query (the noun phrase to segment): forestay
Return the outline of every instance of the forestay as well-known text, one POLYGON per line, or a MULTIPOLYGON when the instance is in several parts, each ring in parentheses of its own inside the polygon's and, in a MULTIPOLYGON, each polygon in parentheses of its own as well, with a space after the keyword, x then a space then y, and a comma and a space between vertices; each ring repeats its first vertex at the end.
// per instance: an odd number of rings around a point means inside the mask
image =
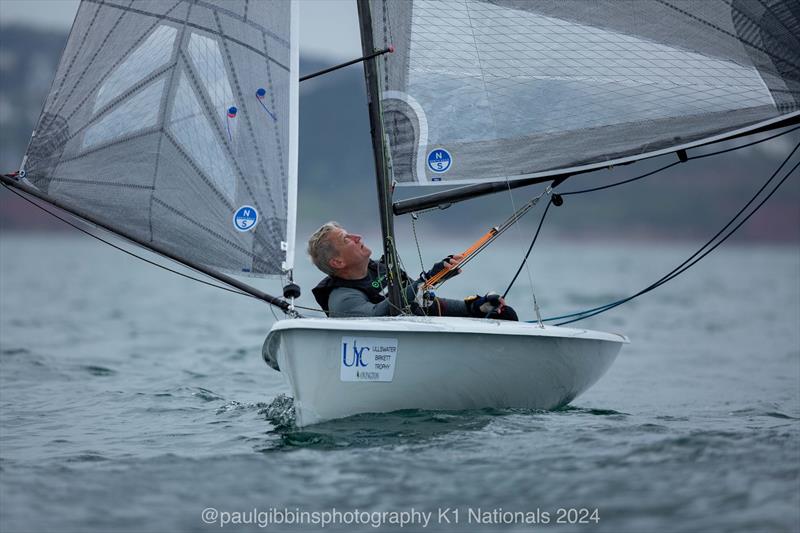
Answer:
POLYGON ((296 189, 298 74, 297 13, 295 2, 255 2, 244 0, 83 0, 52 87, 22 165, 27 179, 48 197, 90 215, 113 229, 170 250, 179 257, 218 270, 247 275, 276 275, 292 266, 296 189))
POLYGON ((376 46, 395 45, 395 53, 381 62, 383 117, 394 179, 401 184, 464 183, 521 178, 634 160, 751 127, 800 110, 800 4, 795 0, 585 0, 577 1, 467 0, 397 2, 371 0, 371 20, 376 46))

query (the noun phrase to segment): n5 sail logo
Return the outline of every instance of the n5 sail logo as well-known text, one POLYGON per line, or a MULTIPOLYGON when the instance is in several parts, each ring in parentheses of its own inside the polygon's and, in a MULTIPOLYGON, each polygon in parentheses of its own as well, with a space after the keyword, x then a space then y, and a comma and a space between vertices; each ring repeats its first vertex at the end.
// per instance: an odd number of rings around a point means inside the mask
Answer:
POLYGON ((452 156, 446 149, 438 148, 429 152, 427 160, 428 168, 433 172, 439 174, 447 172, 450 168, 452 164, 452 156))
POLYGON ((346 382, 360 381, 385 382, 393 381, 398 342, 395 338, 342 337, 339 351, 340 365, 340 380, 346 382))
POLYGON ((246 205, 239 208, 235 213, 233 217, 233 224, 236 230, 240 232, 244 232, 252 230, 256 225, 258 221, 258 212, 253 206, 246 205))

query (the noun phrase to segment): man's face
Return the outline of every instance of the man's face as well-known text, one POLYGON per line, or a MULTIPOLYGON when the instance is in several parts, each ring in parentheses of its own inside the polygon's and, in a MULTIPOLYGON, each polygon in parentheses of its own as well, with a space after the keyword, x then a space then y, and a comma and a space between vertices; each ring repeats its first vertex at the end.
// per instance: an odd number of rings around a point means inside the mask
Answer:
POLYGON ((337 251, 337 255, 332 261, 332 266, 338 269, 348 268, 367 264, 372 253, 371 249, 364 244, 361 236, 356 234, 349 233, 341 227, 331 232, 329 237, 332 241, 337 251))

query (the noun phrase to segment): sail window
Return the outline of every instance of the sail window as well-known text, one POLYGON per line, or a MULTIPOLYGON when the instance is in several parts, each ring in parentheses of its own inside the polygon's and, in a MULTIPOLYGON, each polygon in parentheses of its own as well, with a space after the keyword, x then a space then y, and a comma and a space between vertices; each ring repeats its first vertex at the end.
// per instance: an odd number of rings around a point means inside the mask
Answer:
POLYGON ((96 122, 86 129, 83 139, 83 149, 112 141, 125 135, 147 128, 156 126, 159 116, 160 104, 165 82, 162 77, 122 102, 96 122))
POLYGON ((189 54, 197 72, 200 80, 207 92, 214 109, 214 113, 224 125, 226 118, 226 110, 236 105, 223 61, 222 55, 217 40, 203 36, 192 32, 188 46, 189 54))
POLYGON ((220 140, 202 107, 185 73, 182 71, 168 127, 171 133, 197 165, 222 193, 232 202, 235 197, 235 172, 228 160, 220 140))
POLYGON ((95 112, 168 62, 172 55, 173 47, 177 31, 174 27, 166 25, 160 25, 151 33, 149 37, 120 64, 108 77, 98 91, 94 107, 95 112))

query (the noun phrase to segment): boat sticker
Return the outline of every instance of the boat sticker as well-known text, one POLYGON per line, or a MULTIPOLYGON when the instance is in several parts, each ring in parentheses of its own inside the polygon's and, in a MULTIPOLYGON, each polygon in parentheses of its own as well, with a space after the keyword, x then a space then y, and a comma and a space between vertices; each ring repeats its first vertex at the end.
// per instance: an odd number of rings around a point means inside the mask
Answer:
POLYGON ((254 207, 245 205, 239 208, 235 213, 233 217, 233 224, 237 231, 244 232, 252 230, 256 225, 258 221, 258 215, 257 211, 254 207))
POLYGON ((363 381, 378 382, 391 382, 393 379, 397 355, 398 339, 392 338, 346 337, 342 337, 340 355, 340 381, 353 382, 363 381))
POLYGON ((444 173, 448 171, 452 164, 452 156, 448 151, 442 148, 432 150, 428 155, 427 162, 430 171, 437 173, 444 173))

